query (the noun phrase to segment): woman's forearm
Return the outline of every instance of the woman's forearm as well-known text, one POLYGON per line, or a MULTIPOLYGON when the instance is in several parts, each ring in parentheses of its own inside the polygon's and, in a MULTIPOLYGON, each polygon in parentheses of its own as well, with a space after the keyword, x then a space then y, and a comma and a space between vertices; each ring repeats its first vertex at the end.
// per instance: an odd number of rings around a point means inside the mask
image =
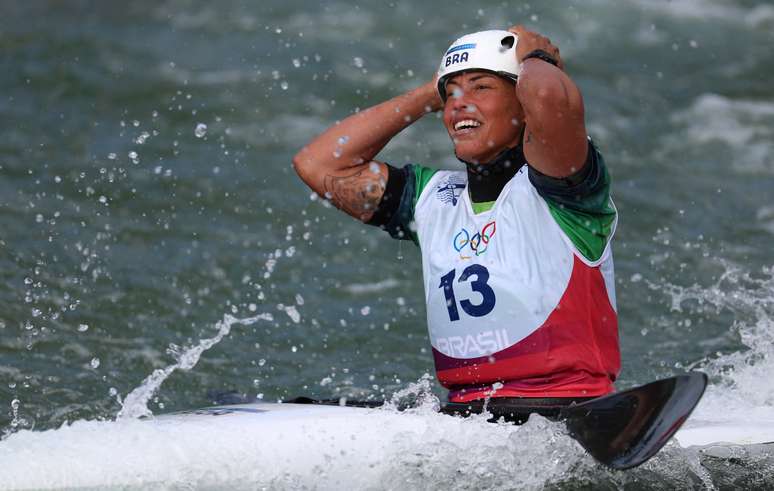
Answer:
POLYGON ((564 177, 577 171, 585 160, 587 147, 583 100, 580 91, 570 78, 560 69, 544 61, 529 58, 524 64, 517 86, 517 93, 525 112, 526 132, 524 143, 525 154, 532 165, 545 174, 557 177, 564 177))
POLYGON ((434 83, 431 82, 384 102, 352 115, 332 126, 315 138, 300 150, 293 160, 294 167, 303 180, 319 194, 323 194, 325 176, 335 174, 371 162, 381 149, 397 134, 425 114, 439 109, 441 105, 434 83))

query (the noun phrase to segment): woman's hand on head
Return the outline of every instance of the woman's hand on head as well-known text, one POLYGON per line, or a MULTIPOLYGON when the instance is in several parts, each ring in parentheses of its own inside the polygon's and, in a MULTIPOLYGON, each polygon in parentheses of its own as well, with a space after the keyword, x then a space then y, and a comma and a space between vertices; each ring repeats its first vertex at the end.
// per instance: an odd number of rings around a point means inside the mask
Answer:
POLYGON ((541 50, 546 52, 557 61, 558 68, 564 70, 564 65, 560 53, 559 48, 553 44, 550 39, 536 32, 532 31, 521 25, 516 25, 509 28, 508 31, 516 35, 518 38, 516 49, 516 54, 519 64, 523 62, 526 55, 536 50, 541 50))
POLYGON ((430 99, 430 103, 426 107, 426 112, 436 112, 444 108, 444 101, 442 100, 438 91, 438 80, 439 76, 436 72, 433 79, 425 84, 426 90, 431 91, 433 95, 430 99))
POLYGON ((589 147, 585 125, 583 97, 578 87, 564 71, 559 49, 546 37, 517 24, 508 30, 518 37, 516 52, 517 59, 522 65, 516 87, 517 95, 525 113, 524 154, 531 167, 549 176, 561 178, 574 174, 584 165, 589 147), (531 61, 528 55, 536 50, 541 50, 557 62, 555 66, 543 56, 531 61))

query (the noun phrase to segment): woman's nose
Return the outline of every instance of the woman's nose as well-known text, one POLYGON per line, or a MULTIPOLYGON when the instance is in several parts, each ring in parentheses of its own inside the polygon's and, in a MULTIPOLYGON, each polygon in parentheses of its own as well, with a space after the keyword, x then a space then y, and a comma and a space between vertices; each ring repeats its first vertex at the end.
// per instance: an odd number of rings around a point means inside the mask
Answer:
POLYGON ((450 94, 450 101, 455 109, 460 106, 465 104, 465 99, 463 89, 455 87, 450 94))
POLYGON ((450 97, 450 101, 451 107, 454 112, 471 112, 474 110, 474 106, 468 101, 463 90, 456 87, 450 97))

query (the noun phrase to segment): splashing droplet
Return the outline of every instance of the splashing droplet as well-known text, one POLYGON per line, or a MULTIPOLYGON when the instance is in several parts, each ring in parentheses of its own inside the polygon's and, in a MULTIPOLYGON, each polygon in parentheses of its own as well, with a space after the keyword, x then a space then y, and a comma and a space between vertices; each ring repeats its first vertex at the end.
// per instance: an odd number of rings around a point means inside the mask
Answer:
POLYGON ((208 128, 206 124, 202 123, 198 123, 195 128, 194 133, 197 138, 202 138, 207 135, 207 130, 208 128))
POLYGON ((162 369, 157 369, 146 378, 141 385, 130 392, 122 402, 122 407, 117 416, 117 420, 138 418, 144 416, 149 416, 153 414, 147 407, 148 402, 154 397, 157 390, 170 374, 179 369, 187 372, 197 364, 202 353, 218 343, 229 334, 233 325, 237 324, 247 326, 261 320, 272 322, 273 318, 270 314, 265 313, 252 317, 238 319, 228 314, 224 315, 223 320, 216 323, 217 333, 214 337, 200 340, 198 344, 182 349, 172 350, 177 362, 162 369))

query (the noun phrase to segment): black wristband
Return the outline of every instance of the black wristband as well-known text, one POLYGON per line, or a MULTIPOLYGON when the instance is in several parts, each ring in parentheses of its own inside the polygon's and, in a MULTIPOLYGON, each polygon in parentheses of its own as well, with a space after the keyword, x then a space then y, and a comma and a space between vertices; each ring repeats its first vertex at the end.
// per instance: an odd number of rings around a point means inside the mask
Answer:
POLYGON ((541 49, 537 49, 532 51, 525 56, 522 61, 523 62, 531 58, 536 58, 551 64, 558 67, 558 63, 556 59, 549 54, 549 53, 541 49))

